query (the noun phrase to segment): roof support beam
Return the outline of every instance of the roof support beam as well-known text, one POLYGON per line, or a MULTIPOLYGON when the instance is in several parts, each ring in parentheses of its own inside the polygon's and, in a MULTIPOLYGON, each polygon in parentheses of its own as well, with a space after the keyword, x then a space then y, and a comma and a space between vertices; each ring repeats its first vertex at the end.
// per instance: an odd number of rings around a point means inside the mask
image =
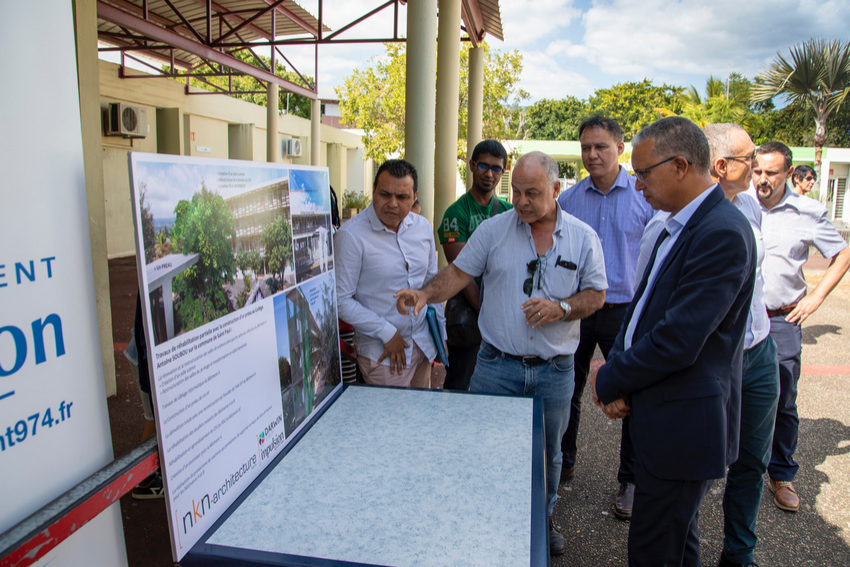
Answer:
MULTIPOLYGON (((319 32, 297 15, 280 4, 275 9, 286 16, 301 27, 306 31, 315 37, 319 37, 319 32)), ((275 3, 275 0, 264 0, 267 4, 271 5, 275 3)))
POLYGON ((316 100, 318 96, 316 92, 281 78, 271 73, 258 68, 229 55, 220 52, 207 46, 200 44, 174 32, 165 29, 106 4, 101 0, 97 1, 97 12, 99 18, 142 34, 153 40, 163 42, 198 56, 231 68, 264 81, 271 81, 286 90, 316 100))
MULTIPOLYGON (((118 39, 100 32, 97 37, 101 42, 116 46, 121 50, 126 51, 130 49, 140 51, 151 50, 145 54, 145 57, 159 61, 166 65, 173 66, 184 69, 191 69, 192 64, 183 60, 175 58, 174 61, 169 57, 164 56, 153 50, 158 48, 154 46, 147 46, 146 49, 135 47, 128 42, 118 39)), ((100 49, 100 51, 115 51, 115 49, 108 48, 106 49, 100 49)), ((163 49, 168 49, 170 46, 164 46, 163 49)))
MULTIPOLYGON (((220 18, 227 20, 232 19, 237 25, 243 23, 246 19, 242 17, 230 12, 226 8, 215 2, 211 2, 210 5, 218 14, 220 18)), ((260 36, 270 40, 272 37, 267 31, 254 24, 250 24, 245 27, 260 36)), ((206 5, 206 0, 195 0, 195 2, 201 5, 206 5)))
POLYGON ((473 47, 477 47, 478 43, 482 42, 486 33, 484 26, 484 22, 480 7, 478 0, 462 0, 462 19, 465 25, 468 34, 472 43, 473 47))
MULTIPOLYGON (((256 13, 219 38, 215 43, 219 44, 225 40, 228 37, 234 34, 239 30, 249 25, 254 21, 268 12, 273 11, 278 5, 282 4, 285 0, 274 0, 274 3, 270 4, 269 7, 256 13)), ((272 17, 272 22, 274 22, 274 17, 272 17)))

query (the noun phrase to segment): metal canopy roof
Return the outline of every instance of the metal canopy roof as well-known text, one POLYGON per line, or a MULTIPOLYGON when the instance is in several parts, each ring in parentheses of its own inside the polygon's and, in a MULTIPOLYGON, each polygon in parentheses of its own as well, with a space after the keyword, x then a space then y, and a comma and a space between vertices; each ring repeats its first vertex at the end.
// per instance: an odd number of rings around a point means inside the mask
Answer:
POLYGON ((470 39, 475 46, 484 39, 485 34, 488 33, 499 40, 504 41, 499 4, 498 0, 462 0, 462 17, 464 24, 463 28, 469 35, 470 39))
MULTIPOLYGON (((178 77, 187 79, 187 94, 191 94, 188 88, 188 77, 194 77, 205 82, 205 76, 251 75, 265 85, 270 82, 278 84, 282 89, 316 100, 317 88, 315 77, 311 83, 289 60, 280 49, 288 45, 316 45, 314 77, 318 76, 318 45, 348 43, 405 42, 399 35, 399 7, 408 0, 386 0, 376 8, 335 31, 322 23, 325 0, 318 0, 318 19, 292 0, 97 0, 98 40, 109 47, 100 47, 99 51, 119 51, 122 57, 121 76, 126 78, 178 77), (394 23, 392 36, 364 39, 345 39, 338 36, 388 8, 394 10, 394 23), (280 56, 301 79, 300 84, 278 77, 252 50, 258 46, 272 46, 272 62, 280 56), (126 74, 123 63, 124 57, 129 57, 149 67, 155 75, 126 74), (140 59, 138 54, 171 67, 169 72, 140 59), (247 62, 233 55, 247 50, 253 55, 247 62)), ((503 41, 498 0, 462 0, 463 29, 475 47, 489 34, 503 41)), ((223 95, 244 92, 230 90, 215 86, 223 95)))

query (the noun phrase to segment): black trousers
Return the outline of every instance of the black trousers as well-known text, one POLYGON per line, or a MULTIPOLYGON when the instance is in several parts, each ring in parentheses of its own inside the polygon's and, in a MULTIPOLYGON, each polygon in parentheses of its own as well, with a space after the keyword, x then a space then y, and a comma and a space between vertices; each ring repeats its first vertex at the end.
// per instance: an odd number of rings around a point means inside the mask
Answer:
MULTIPOLYGON (((580 341, 575 354, 575 389, 571 403, 570 419, 567 430, 562 438, 563 468, 566 469, 575 465, 577 453, 577 440, 581 411, 582 396, 589 377, 590 364, 597 344, 606 360, 622 324, 629 304, 621 304, 615 307, 606 306, 581 321, 580 332, 580 341)), ((629 433, 629 417, 623 420, 621 441, 620 464, 617 477, 619 482, 634 482, 634 454, 629 433)))
POLYGON ((636 483, 634 506, 629 528, 628 547, 629 567, 701 567, 698 524, 699 506, 714 480, 701 480, 687 481, 662 479, 651 474, 638 460, 635 465, 636 483))

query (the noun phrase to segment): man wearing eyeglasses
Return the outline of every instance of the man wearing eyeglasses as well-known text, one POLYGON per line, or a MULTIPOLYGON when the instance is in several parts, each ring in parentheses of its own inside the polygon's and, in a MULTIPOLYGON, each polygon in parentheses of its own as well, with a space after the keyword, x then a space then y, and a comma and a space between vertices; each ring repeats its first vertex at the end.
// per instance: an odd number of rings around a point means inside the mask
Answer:
POLYGON ((594 398, 609 418, 631 416, 630 435, 635 452, 635 497, 628 538, 629 565, 700 565, 698 508, 713 480, 725 477, 727 466, 737 458, 743 343, 755 279, 757 255, 754 234, 745 216, 725 198, 723 189, 710 178, 710 148, 702 129, 683 117, 668 117, 645 127, 633 140, 632 160, 638 187, 653 208, 671 213, 660 234, 610 355, 593 380, 594 398))
POLYGON ((514 209, 483 222, 474 233, 456 259, 419 290, 402 290, 396 293, 399 311, 406 314, 411 306, 417 314, 426 304, 446 300, 481 275, 483 293, 479 323, 482 339, 470 385, 471 392, 541 396, 544 407, 550 554, 564 554, 564 540, 550 519, 556 502, 561 464, 560 442, 568 421, 574 384, 573 355, 579 341, 579 320, 600 308, 604 301, 607 282, 599 237, 589 226, 561 210, 556 201, 560 188, 557 163, 549 156, 538 151, 523 155, 516 163, 511 180, 514 209))
MULTIPOLYGON (((493 140, 484 140, 476 145, 469 160, 472 182, 470 190, 447 208, 438 233, 447 261, 453 262, 473 233, 482 222, 500 213, 511 209, 512 205, 497 196, 495 190, 499 185, 507 163, 507 152, 500 142, 493 140)), ((468 390, 470 378, 474 370, 481 337, 478 325, 480 278, 468 284, 461 292, 448 300, 446 304, 448 359, 444 388, 451 390, 468 390)))
POLYGON ((791 150, 780 142, 769 142, 758 148, 753 173, 753 189, 760 203, 763 216, 762 227, 766 253, 764 263, 765 301, 770 321, 770 335, 776 343, 779 366, 780 390, 770 461, 768 465, 769 487, 773 493, 776 506, 788 512, 796 512, 799 507, 799 499, 792 482, 799 467, 793 457, 797 446, 799 421, 796 404, 797 388, 801 368, 802 338, 801 324, 816 311, 826 297, 839 282, 850 266, 850 249, 828 219, 825 207, 815 200, 803 197, 791 191, 787 183, 793 172, 791 150), (819 284, 809 294, 802 269, 811 246, 815 246, 825 258, 832 259, 819 284))
POLYGON ((770 324, 765 304, 762 266, 765 252, 761 230, 762 214, 757 199, 747 192, 751 182, 755 148, 753 141, 741 125, 725 123, 708 125, 704 128, 711 150, 711 174, 714 181, 719 182, 726 196, 746 217, 752 227, 756 242, 758 257, 755 288, 747 320, 743 357, 741 410, 738 459, 729 466, 723 500, 724 520, 724 541, 718 567, 754 566, 754 552, 757 542, 756 524, 764 485, 763 479, 769 459, 779 392, 779 371, 774 340, 769 336, 770 324))
MULTIPOLYGON (((581 399, 587 381, 591 360, 597 345, 606 359, 620 329, 626 310, 634 295, 636 268, 641 237, 647 224, 654 214, 653 209, 635 188, 635 178, 619 165, 618 159, 625 149, 622 129, 614 119, 595 116, 584 121, 579 128, 582 162, 589 175, 561 194, 558 201, 563 210, 588 224, 599 236, 604 254, 608 284, 604 307, 581 321, 580 341, 575 354, 576 385, 571 404, 570 421, 562 442, 564 460, 561 473, 562 482, 574 477, 577 449, 577 438, 581 409, 581 399)), ((621 519, 630 519, 634 492, 633 454, 626 417, 622 426, 620 464, 617 477, 620 484, 614 506, 614 514, 621 519)))

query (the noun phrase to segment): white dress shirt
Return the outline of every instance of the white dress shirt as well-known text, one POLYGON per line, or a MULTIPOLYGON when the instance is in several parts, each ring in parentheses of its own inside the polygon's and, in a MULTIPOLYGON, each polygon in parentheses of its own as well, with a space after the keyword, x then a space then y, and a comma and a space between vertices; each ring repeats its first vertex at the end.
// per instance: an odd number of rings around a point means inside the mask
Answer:
MULTIPOLYGON (((367 209, 344 224, 334 237, 336 282, 339 318, 353 326, 355 330, 355 345, 358 354, 377 361, 384 352, 384 344, 390 341, 397 331, 409 346, 405 350, 407 363, 411 363, 412 349, 414 341, 430 361, 435 359, 437 351, 428 329, 425 308, 415 317, 411 308, 407 316, 399 314, 392 294, 402 289, 418 289, 438 271, 433 231, 429 222, 421 215, 410 213, 400 222, 397 233, 385 228, 371 204, 367 209)), ((443 304, 435 304, 443 339, 446 338, 443 304)), ((388 367, 390 362, 387 357, 381 363, 388 367)))
POLYGON ((761 231, 762 215, 758 200, 749 193, 739 193, 733 197, 732 202, 744 215, 750 223, 754 233, 757 250, 757 257, 756 280, 745 335, 744 348, 749 349, 758 344, 769 335, 770 323, 765 304, 764 280, 762 267, 765 256, 764 242, 761 231))

